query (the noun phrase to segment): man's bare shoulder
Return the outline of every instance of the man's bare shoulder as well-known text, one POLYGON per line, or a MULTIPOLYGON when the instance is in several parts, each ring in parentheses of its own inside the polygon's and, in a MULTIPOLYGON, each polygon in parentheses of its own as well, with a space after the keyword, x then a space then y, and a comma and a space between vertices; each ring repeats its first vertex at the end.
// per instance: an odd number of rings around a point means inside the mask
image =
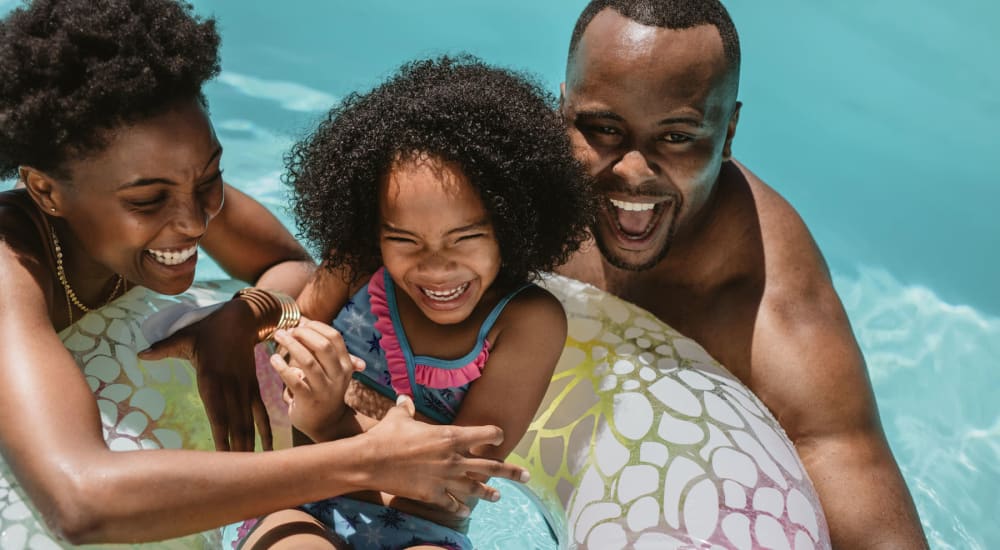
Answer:
POLYGON ((740 166, 752 190, 758 212, 765 263, 766 278, 753 333, 752 377, 751 386, 781 420, 792 437, 846 428, 845 424, 863 425, 871 422, 872 402, 863 359, 850 327, 846 313, 834 288, 825 260, 802 219, 790 204, 775 191, 744 167, 740 166), (818 407, 831 393, 852 395, 859 398, 847 406, 818 407))
POLYGON ((744 166, 735 163, 746 180, 753 197, 760 230, 760 239, 763 250, 764 269, 766 274, 764 300, 777 302, 787 306, 806 306, 821 295, 825 295, 832 290, 832 283, 827 265, 807 226, 794 207, 775 190, 744 166))

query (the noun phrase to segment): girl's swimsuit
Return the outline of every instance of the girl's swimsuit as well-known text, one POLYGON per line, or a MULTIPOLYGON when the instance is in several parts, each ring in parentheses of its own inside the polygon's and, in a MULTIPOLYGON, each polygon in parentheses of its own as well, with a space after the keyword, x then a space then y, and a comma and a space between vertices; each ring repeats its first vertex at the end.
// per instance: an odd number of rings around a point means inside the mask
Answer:
MULTIPOLYGON (((502 298, 489 314, 478 331, 476 343, 466 355, 456 360, 414 355, 402 325, 397 307, 395 286, 388 272, 383 267, 374 274, 369 283, 350 299, 333 322, 333 326, 341 333, 350 352, 366 362, 366 370, 353 374, 356 379, 394 401, 399 393, 411 396, 418 412, 443 424, 450 424, 454 419, 471 382, 479 378, 489 356, 490 344, 486 337, 507 304, 519 293, 534 284, 525 284, 502 298)), ((473 549, 473 544, 465 534, 422 518, 380 505, 345 497, 335 497, 300 507, 324 523, 356 550, 404 548, 420 544, 433 545, 451 549, 473 549)))

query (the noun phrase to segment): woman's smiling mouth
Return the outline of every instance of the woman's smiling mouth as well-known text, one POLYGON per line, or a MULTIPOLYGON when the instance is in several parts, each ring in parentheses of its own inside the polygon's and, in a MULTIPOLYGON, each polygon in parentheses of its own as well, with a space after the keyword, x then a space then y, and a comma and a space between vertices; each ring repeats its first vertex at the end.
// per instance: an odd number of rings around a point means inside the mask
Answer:
POLYGON ((149 256, 153 258, 156 262, 166 266, 173 266, 181 264, 188 260, 197 253, 197 243, 188 248, 182 249, 169 249, 165 250, 147 249, 145 251, 149 256))

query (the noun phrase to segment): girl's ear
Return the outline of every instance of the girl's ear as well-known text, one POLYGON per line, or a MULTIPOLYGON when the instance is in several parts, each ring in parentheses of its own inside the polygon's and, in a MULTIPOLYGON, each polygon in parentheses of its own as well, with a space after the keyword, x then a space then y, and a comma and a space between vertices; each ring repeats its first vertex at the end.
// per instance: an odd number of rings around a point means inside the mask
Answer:
POLYGON ((61 186, 49 175, 39 170, 29 166, 22 166, 18 168, 19 176, 19 181, 17 186, 26 188, 32 199, 41 210, 50 215, 60 217, 62 199, 61 194, 61 186))

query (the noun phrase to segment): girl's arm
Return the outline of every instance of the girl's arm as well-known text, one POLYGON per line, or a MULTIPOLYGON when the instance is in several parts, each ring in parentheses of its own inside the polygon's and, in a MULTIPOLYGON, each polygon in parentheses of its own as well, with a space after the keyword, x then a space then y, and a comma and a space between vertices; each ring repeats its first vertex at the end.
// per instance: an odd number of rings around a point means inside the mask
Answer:
MULTIPOLYGON (((536 287, 524 291, 508 304, 496 325, 497 334, 481 377, 472 383, 453 425, 468 426, 494 424, 503 428, 506 438, 498 445, 485 445, 471 449, 471 455, 496 460, 504 460, 520 441, 535 415, 549 385, 554 370, 565 345, 567 326, 565 313, 559 301, 547 291, 536 287)), ((457 529, 462 529, 466 521, 442 510, 435 505, 429 506, 404 496, 384 493, 380 496, 383 503, 457 529)), ((358 428, 370 427, 374 421, 360 414, 356 415, 358 428)), ((464 501, 471 509, 480 497, 473 497, 464 501)))
POLYGON ((0 405, 0 452, 41 515, 56 533, 73 543, 150 541, 192 533, 307 502, 357 490, 382 489, 447 505, 452 501, 443 491, 484 496, 493 492, 467 478, 465 471, 520 479, 521 469, 491 461, 467 459, 461 455, 469 446, 499 442, 503 434, 495 427, 478 428, 434 427, 411 421, 400 407, 377 427, 357 438, 284 451, 254 454, 164 450, 111 452, 102 437, 102 425, 95 398, 80 369, 63 346, 51 324, 48 305, 54 289, 47 268, 30 248, 16 246, 3 226, 4 241, 0 243, 0 405))
POLYGON ((474 455, 503 461, 522 438, 540 405, 565 344, 567 332, 567 319, 561 304, 551 293, 539 287, 533 287, 522 292, 508 304, 497 323, 498 332, 491 348, 489 358, 481 377, 472 383, 453 425, 464 426, 495 424, 502 428, 507 437, 501 445, 489 445, 472 449, 474 455))

